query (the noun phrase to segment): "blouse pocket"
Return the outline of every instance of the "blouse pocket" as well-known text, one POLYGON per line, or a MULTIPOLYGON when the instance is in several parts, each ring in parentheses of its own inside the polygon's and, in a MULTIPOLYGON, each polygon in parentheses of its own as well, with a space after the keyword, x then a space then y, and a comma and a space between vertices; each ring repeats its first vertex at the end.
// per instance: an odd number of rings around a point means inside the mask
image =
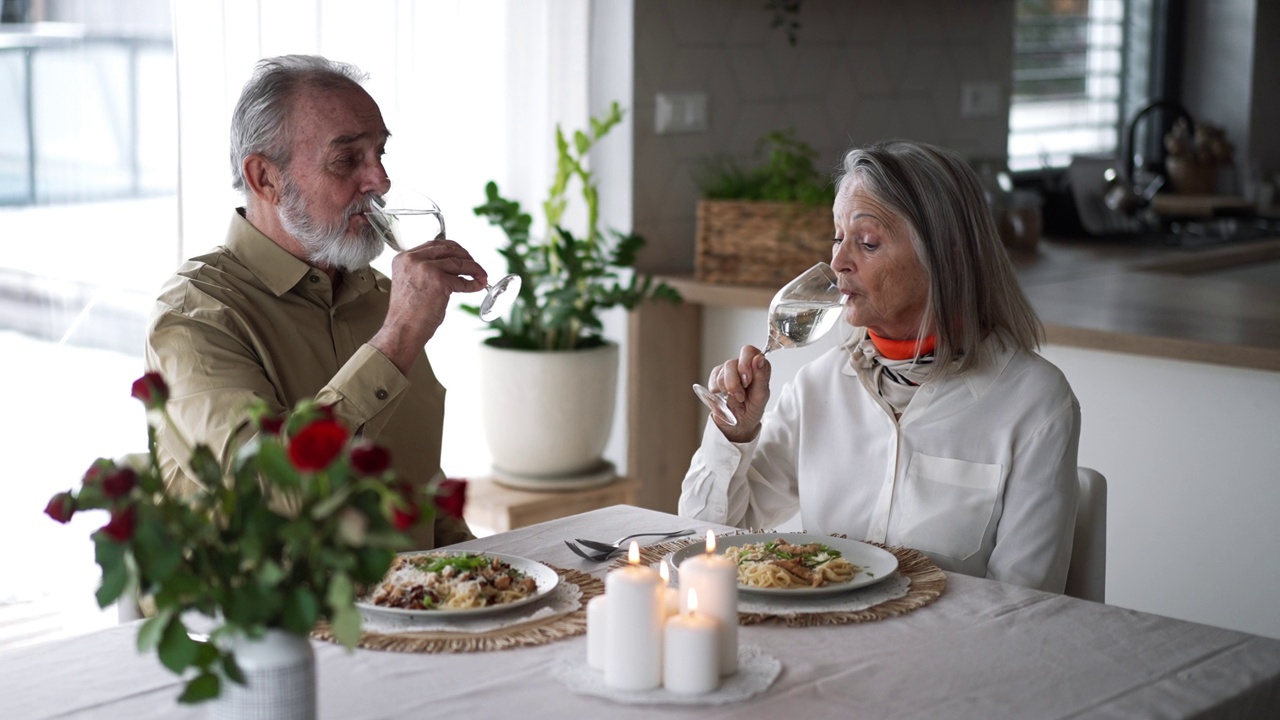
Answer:
POLYGON ((1002 474, 1002 466, 931 456, 916 452, 912 456, 902 491, 899 495, 897 525, 901 541, 922 551, 944 555, 959 560, 965 560, 979 551, 994 511, 1002 474))

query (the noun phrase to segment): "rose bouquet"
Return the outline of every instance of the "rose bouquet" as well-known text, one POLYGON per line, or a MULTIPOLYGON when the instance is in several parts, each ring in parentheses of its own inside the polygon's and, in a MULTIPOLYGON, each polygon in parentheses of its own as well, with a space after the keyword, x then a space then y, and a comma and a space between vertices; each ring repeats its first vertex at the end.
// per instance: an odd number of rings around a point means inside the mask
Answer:
POLYGON ((179 676, 194 668, 179 701, 192 703, 217 697, 225 680, 245 681, 226 640, 237 633, 254 639, 275 628, 305 636, 321 619, 330 623, 334 637, 350 649, 359 638, 361 620, 354 603, 360 589, 381 580, 397 551, 410 546, 406 530, 431 519, 438 509, 460 516, 466 487, 458 480, 418 489, 394 477, 387 449, 353 437, 325 406, 306 400, 285 416, 273 416, 262 405, 251 410, 257 434, 238 452, 226 474, 209 447, 198 444, 191 450, 188 467, 202 489, 185 498, 166 492, 157 461, 156 422, 171 422, 165 409, 168 392, 161 376, 151 372, 134 383, 131 393, 148 407, 148 459, 135 464, 102 458, 92 464, 76 490, 58 493, 49 502, 45 513, 64 524, 78 511, 108 510, 109 521, 92 535, 103 578, 96 599, 102 608, 135 593, 155 609, 139 629, 139 650, 156 649, 162 663, 179 676), (210 618, 214 628, 208 637, 189 633, 184 615, 193 611, 210 618))

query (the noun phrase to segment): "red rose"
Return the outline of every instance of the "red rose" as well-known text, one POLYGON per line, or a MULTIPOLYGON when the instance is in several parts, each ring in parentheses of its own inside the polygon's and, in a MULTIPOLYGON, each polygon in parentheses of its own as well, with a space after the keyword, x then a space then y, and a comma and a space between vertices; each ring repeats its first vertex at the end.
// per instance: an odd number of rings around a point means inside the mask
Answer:
POLYGON ((131 505, 112 512, 109 522, 101 528, 102 532, 115 541, 122 543, 127 542, 133 535, 136 523, 136 509, 131 505))
POLYGON ((169 391, 160 373, 150 372, 133 382, 131 395, 142 402, 148 410, 162 408, 169 397, 169 391))
POLYGON ((339 456, 348 438, 347 430, 335 420, 323 419, 307 425, 290 440, 288 446, 288 454, 294 466, 303 471, 316 471, 323 470, 339 456))
POLYGON ((102 484, 104 494, 109 498, 116 499, 128 494, 136 486, 136 473, 131 467, 119 467, 104 478, 102 484))
POLYGON ((466 497, 467 481, 463 479, 445 479, 438 484, 434 500, 436 505, 445 515, 456 518, 462 518, 466 497))
POLYGON ((99 484, 104 478, 112 464, 107 459, 98 459, 86 471, 83 476, 81 482, 82 486, 90 486, 99 484))
POLYGON ((388 450, 368 440, 364 440, 353 447, 350 453, 351 464, 361 475, 378 475, 386 471, 390 466, 390 454, 388 450))
POLYGON ((421 516, 421 511, 420 507, 408 500, 403 507, 398 505, 392 507, 392 521, 395 528, 400 531, 406 531, 415 525, 419 520, 421 516))
POLYGON ((268 435, 275 436, 279 435, 284 425, 284 418, 278 415, 265 415, 260 418, 259 424, 262 432, 268 435))
POLYGON ((55 521, 65 524, 71 519, 76 510, 76 502, 74 497, 68 492, 60 492, 52 497, 46 507, 44 512, 55 521))

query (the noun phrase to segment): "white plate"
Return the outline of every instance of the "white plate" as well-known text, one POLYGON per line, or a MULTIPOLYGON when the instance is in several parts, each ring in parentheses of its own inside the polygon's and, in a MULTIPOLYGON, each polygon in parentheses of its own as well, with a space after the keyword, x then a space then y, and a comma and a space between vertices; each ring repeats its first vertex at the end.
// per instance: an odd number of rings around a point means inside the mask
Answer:
POLYGON ((505 562, 534 579, 537 585, 536 591, 529 596, 514 602, 477 608, 420 610, 386 607, 359 600, 355 604, 359 611, 394 619, 475 616, 499 613, 537 601, 552 591, 559 582, 559 575, 551 568, 541 563, 517 556, 488 552, 453 550, 430 550, 405 553, 401 553, 402 556, 480 555, 495 558, 505 562))
MULTIPOLYGON (((723 553, 726 548, 765 542, 780 538, 796 545, 819 543, 840 551, 843 557, 862 569, 850 580, 842 583, 828 583, 816 588, 757 588, 738 584, 739 592, 755 595, 775 595, 793 597, 818 596, 836 594, 877 583, 895 572, 898 566, 897 558, 890 552, 863 542, 815 534, 799 533, 762 533, 758 534, 724 535, 716 537, 717 553, 723 553)), ((678 577, 678 566, 685 559, 705 552, 705 544, 698 542, 681 549, 667 557, 673 577, 678 577)))

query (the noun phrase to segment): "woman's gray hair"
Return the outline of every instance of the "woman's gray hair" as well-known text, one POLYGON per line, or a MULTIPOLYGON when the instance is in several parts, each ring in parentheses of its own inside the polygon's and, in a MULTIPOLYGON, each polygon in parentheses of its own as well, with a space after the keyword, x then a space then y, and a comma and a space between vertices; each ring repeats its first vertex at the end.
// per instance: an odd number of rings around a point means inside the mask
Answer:
POLYGON ((885 205, 905 223, 913 245, 930 281, 922 334, 932 328, 936 338, 935 358, 929 373, 935 377, 971 369, 983 359, 978 351, 984 338, 992 335, 1025 351, 1035 351, 1043 337, 1043 326, 1019 283, 988 206, 977 175, 963 158, 948 150, 923 143, 895 140, 853 149, 846 154, 836 187, 843 191, 846 182, 857 181, 861 189, 885 205))
POLYGON ((242 170, 244 161, 250 154, 260 154, 281 168, 287 166, 291 158, 291 140, 288 121, 293 99, 300 90, 311 89, 327 90, 361 86, 369 76, 353 65, 329 60, 320 56, 286 55, 259 60, 243 89, 233 112, 230 136, 230 157, 234 190, 248 192, 242 170))

